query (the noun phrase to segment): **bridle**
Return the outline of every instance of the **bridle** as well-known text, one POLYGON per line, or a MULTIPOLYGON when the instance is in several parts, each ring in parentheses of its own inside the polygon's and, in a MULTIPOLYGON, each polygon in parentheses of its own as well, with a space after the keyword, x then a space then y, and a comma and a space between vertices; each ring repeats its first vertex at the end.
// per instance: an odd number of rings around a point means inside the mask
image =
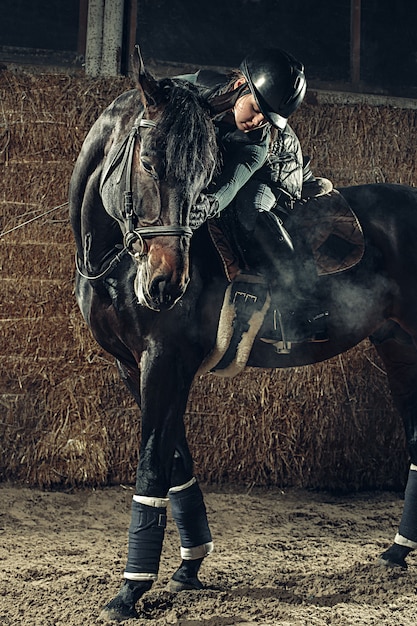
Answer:
POLYGON ((134 211, 132 185, 132 169, 135 144, 141 128, 154 128, 157 124, 152 120, 140 118, 133 126, 130 132, 120 145, 111 161, 103 171, 99 188, 101 194, 105 182, 120 163, 120 170, 116 180, 116 185, 125 184, 125 190, 123 196, 123 215, 126 226, 126 231, 123 237, 123 248, 118 251, 103 270, 95 275, 85 273, 82 268, 82 262, 78 254, 76 254, 76 268, 80 276, 92 282, 104 279, 111 273, 128 253, 136 259, 146 255, 148 250, 146 239, 158 236, 192 237, 193 232, 190 227, 177 224, 171 225, 156 225, 139 227, 135 225, 137 218, 134 211), (132 244, 136 244, 134 250, 132 244))
POLYGON ((145 255, 147 250, 146 239, 158 236, 163 236, 192 237, 192 231, 190 227, 179 225, 157 225, 138 227, 134 226, 137 219, 134 211, 132 185, 132 171, 134 150, 137 137, 140 136, 140 128, 153 128, 157 125, 155 121, 142 118, 137 121, 132 128, 129 134, 122 143, 112 160, 102 175, 100 186, 100 191, 105 182, 114 169, 120 160, 121 161, 120 170, 116 180, 116 184, 121 184, 123 180, 125 184, 125 190, 123 196, 123 214, 126 226, 126 231, 123 238, 124 246, 130 254, 137 258, 145 255), (133 251, 133 244, 135 244, 135 251, 133 251))

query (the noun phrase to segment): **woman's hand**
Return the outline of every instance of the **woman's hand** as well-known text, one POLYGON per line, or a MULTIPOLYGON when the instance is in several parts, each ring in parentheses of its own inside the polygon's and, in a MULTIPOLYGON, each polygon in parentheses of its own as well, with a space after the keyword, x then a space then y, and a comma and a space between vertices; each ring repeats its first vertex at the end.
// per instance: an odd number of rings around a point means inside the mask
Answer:
POLYGON ((199 228, 206 220, 216 216, 219 211, 219 204, 215 196, 207 194, 208 195, 202 193, 199 196, 195 205, 191 209, 189 217, 189 226, 193 231, 199 228))

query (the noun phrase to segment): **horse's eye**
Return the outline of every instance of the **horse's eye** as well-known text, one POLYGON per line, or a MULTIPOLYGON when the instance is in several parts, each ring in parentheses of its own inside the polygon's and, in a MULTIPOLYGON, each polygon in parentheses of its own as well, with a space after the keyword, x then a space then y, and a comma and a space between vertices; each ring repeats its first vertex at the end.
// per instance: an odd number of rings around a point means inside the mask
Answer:
POLYGON ((142 158, 141 160, 141 164, 146 173, 153 177, 155 179, 159 178, 158 177, 157 173, 154 166, 153 165, 149 160, 142 158))

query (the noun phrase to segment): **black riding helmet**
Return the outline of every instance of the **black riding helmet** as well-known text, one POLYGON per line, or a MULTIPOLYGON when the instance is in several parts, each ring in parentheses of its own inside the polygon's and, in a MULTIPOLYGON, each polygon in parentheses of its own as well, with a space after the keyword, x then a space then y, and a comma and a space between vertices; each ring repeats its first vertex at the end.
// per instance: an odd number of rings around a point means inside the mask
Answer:
POLYGON ((299 106, 303 100, 306 90, 306 82, 303 65, 290 54, 280 49, 263 49, 247 56, 243 61, 240 68, 248 83, 262 114, 272 125, 280 129, 284 129, 288 118, 299 106))

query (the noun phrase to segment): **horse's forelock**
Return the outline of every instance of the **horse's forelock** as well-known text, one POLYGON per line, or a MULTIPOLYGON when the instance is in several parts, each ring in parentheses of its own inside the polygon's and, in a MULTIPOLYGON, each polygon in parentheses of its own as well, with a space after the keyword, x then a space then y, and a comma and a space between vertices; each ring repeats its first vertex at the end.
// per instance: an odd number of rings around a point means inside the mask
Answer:
POLYGON ((158 125, 158 131, 165 146, 166 158, 166 177, 173 177, 186 183, 206 175, 209 179, 217 162, 217 147, 213 123, 210 119, 208 106, 199 94, 195 87, 183 81, 177 81, 164 79, 159 85, 167 91, 167 98, 163 113, 158 125))

